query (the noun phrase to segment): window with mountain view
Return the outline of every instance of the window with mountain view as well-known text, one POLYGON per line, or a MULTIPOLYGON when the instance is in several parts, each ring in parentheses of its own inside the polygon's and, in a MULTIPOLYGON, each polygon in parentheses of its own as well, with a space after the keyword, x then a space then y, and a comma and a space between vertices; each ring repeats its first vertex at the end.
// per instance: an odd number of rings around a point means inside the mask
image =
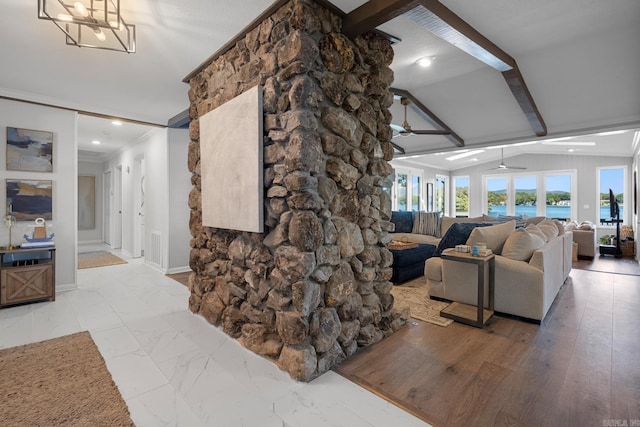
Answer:
POLYGON ((455 197, 455 217, 469 217, 469 176, 460 177, 454 177, 455 197))
POLYGON ((516 176, 514 180, 515 186, 515 215, 519 215, 536 216, 537 202, 537 176, 516 176))
POLYGON ((625 167, 614 167, 610 168, 599 168, 598 171, 599 197, 598 216, 598 220, 607 220, 611 219, 609 196, 609 188, 613 191, 616 200, 617 200, 619 208, 619 216, 621 220, 624 219, 624 193, 625 171, 625 167))
POLYGON ((567 174, 560 174, 556 175, 546 175, 545 195, 546 202, 544 215, 551 218, 564 219, 568 219, 572 218, 572 212, 571 175, 567 174))
POLYGON ((487 194, 487 215, 496 217, 502 215, 506 215, 508 206, 507 183, 507 178, 487 178, 486 182, 487 194))

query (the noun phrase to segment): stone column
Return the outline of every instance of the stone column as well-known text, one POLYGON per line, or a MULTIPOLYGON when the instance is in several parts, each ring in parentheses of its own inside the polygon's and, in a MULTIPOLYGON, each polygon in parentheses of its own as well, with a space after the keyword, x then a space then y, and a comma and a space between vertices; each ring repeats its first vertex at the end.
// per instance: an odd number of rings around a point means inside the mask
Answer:
POLYGON ((389 41, 373 32, 352 40, 341 34, 341 18, 311 0, 291 0, 237 41, 233 47, 215 58, 190 79, 190 142, 188 163, 194 186, 189 198, 191 242, 190 308, 256 353, 273 360, 295 379, 307 381, 321 374, 362 348, 378 341, 404 324, 398 312, 394 310, 390 284, 392 256, 386 247, 391 240, 390 197, 381 188, 392 170, 388 162, 393 157, 389 110, 394 96, 388 91, 394 76, 389 66, 394 55, 389 41), (264 136, 265 234, 203 227, 201 223, 200 164, 208 160, 200 157, 198 118, 255 85, 264 86, 264 136))

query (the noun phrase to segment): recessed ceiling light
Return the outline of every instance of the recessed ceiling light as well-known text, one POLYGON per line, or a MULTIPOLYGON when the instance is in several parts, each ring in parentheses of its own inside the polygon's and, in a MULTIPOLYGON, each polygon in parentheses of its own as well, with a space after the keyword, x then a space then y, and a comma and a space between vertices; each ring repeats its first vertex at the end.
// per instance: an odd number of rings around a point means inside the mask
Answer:
POLYGON ((112 125, 117 126, 121 126, 122 124, 122 122, 117 120, 113 120, 115 121, 112 121, 112 125))
POLYGON ((463 153, 448 157, 445 159, 451 161, 460 159, 466 157, 472 156, 481 153, 482 153, 486 150, 474 150, 470 151, 464 152, 463 153))
POLYGON ((416 63, 422 67, 426 67, 424 68, 431 66, 433 62, 435 59, 435 57, 424 57, 417 60, 416 63))
POLYGON ((594 146, 597 144, 594 142, 587 142, 567 141, 543 141, 542 143, 543 145, 564 146, 594 146))
POLYGON ((472 162, 477 162, 478 160, 478 158, 473 158, 469 160, 472 162))
POLYGON ((576 150, 572 148, 571 148, 566 151, 570 152, 575 152, 576 150))
POLYGON ((92 144, 96 145, 100 145, 102 143, 98 140, 94 140, 93 139, 92 144))
POLYGON ((626 132, 626 130, 618 130, 616 131, 612 131, 604 132, 596 134, 596 135, 601 136, 608 136, 613 135, 622 134, 626 132))

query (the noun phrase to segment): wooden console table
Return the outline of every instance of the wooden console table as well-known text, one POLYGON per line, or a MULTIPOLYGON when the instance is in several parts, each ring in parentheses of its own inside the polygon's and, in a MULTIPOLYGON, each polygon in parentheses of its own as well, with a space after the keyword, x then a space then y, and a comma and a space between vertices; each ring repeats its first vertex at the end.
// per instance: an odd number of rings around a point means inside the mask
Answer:
POLYGON ((495 255, 493 254, 486 256, 474 256, 469 253, 458 252, 453 249, 449 249, 442 252, 441 256, 443 260, 450 260, 458 262, 469 263, 477 265, 478 276, 477 277, 477 306, 475 306, 458 302, 454 302, 441 311, 440 316, 473 326, 482 328, 487 321, 494 313, 494 294, 495 272, 495 255), (489 271, 489 281, 488 286, 489 294, 488 303, 489 309, 484 309, 484 291, 487 284, 485 282, 485 269, 488 265, 489 271))
POLYGON ((0 307, 29 302, 45 300, 55 301, 55 248, 22 249, 0 249, 0 307))

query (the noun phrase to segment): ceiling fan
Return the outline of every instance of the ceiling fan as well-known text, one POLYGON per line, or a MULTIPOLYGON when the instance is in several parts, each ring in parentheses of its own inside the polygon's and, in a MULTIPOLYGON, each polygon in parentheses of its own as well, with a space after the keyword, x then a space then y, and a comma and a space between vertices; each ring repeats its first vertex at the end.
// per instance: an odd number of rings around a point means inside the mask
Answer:
POLYGON ((391 126, 394 130, 398 132, 394 137, 400 135, 398 136, 421 135, 449 135, 452 133, 447 130, 439 130, 435 129, 427 130, 422 130, 412 129, 407 120, 407 107, 410 102, 405 96, 400 98, 401 103, 404 107, 404 120, 402 126, 391 124, 391 126))
POLYGON ((505 165, 504 160, 504 155, 503 157, 504 152, 504 148, 501 148, 501 161, 498 167, 492 168, 487 170, 499 170, 516 169, 523 170, 528 168, 521 166, 509 166, 505 165))

